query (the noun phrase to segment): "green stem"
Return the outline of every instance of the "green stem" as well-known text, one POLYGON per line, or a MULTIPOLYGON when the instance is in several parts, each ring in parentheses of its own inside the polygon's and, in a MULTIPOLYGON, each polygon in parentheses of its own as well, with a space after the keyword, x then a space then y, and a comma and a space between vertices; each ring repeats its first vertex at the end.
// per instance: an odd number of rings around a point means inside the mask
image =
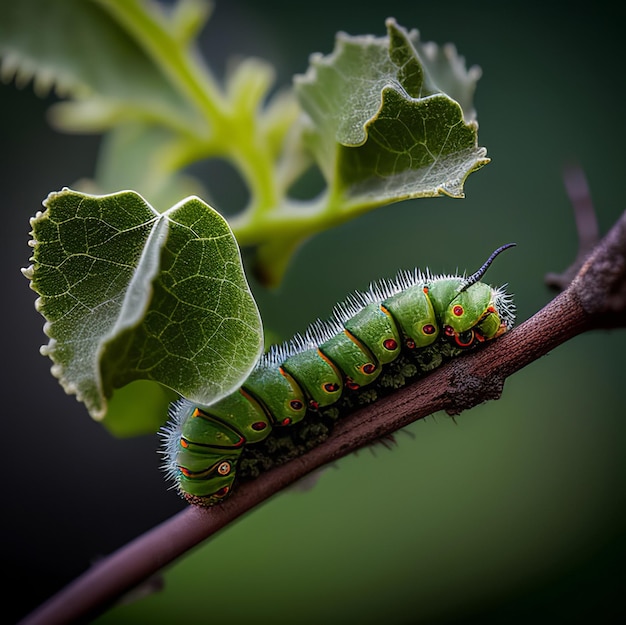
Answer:
POLYGON ((231 220, 230 225, 240 245, 255 245, 276 238, 278 231, 281 238, 303 238, 339 225, 371 210, 376 207, 381 205, 381 202, 365 202, 348 204, 345 199, 326 193, 315 199, 301 202, 289 200, 278 206, 273 206, 271 211, 258 211, 242 214, 231 220))
MULTIPOLYGON (((167 27, 155 12, 150 12, 137 0, 95 0, 101 5, 131 33, 171 81, 196 105, 203 117, 211 123, 211 137, 200 136, 194 150, 196 157, 204 151, 204 156, 223 156, 231 159, 240 170, 248 185, 253 204, 245 212, 250 215, 265 214, 271 211, 279 201, 275 181, 272 158, 259 136, 254 112, 250 111, 251 119, 242 119, 240 110, 234 110, 206 67, 199 64, 168 32, 167 27), (226 146, 221 154, 216 153, 215 146, 226 146)), ((193 133, 198 137, 198 129, 194 128, 193 133)))
POLYGON ((200 66, 180 43, 171 36, 156 13, 148 11, 139 0, 95 0, 129 31, 170 80, 193 101, 205 117, 215 125, 223 120, 227 107, 221 91, 206 67, 200 66))

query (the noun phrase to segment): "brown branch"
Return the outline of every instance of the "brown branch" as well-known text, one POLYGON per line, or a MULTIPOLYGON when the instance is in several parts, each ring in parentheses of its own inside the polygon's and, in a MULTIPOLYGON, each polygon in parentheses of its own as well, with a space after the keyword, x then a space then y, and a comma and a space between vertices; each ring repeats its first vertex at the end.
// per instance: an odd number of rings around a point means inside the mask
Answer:
POLYGON ((453 415, 487 400, 499 398, 506 378, 576 335, 592 329, 626 327, 626 211, 611 230, 587 257, 571 284, 544 308, 512 331, 480 350, 456 359, 424 378, 356 412, 339 422, 329 439, 305 455, 239 486, 235 494, 221 505, 207 510, 192 506, 140 537, 96 565, 25 619, 23 625, 81 622, 101 613, 127 592, 246 512, 311 472, 356 450, 388 436, 416 420, 441 410, 453 415))

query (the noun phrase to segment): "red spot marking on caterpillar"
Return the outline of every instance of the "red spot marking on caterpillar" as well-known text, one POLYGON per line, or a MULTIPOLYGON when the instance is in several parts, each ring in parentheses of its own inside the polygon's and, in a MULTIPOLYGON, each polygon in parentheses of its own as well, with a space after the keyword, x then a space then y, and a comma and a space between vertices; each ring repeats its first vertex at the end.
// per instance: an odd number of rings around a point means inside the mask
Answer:
POLYGON ((318 402, 314 400, 310 400, 309 403, 310 408, 313 410, 318 410, 319 408, 319 404, 318 402))
POLYGON ((267 426, 267 423, 263 422, 264 421, 260 421, 253 423, 251 426, 253 430, 258 431, 264 430, 267 426))
POLYGON ((398 347, 396 339, 390 338, 390 339, 386 339, 383 343, 383 347, 388 350, 390 351, 394 351, 398 347))
POLYGON ((290 401, 290 407, 294 410, 298 411, 302 409, 304 406, 303 402, 299 400, 295 399, 290 401))
POLYGON ((426 294, 428 294, 429 290, 428 286, 424 286, 426 287, 423 287, 423 292, 426 294))
POLYGON ((232 446, 236 448, 243 446, 245 444, 246 440, 243 436, 240 436, 239 440, 232 446))
POLYGON ((292 422, 291 418, 287 417, 281 421, 281 425, 286 426, 291 424, 292 422))
POLYGON ((414 340, 409 338, 409 339, 406 340, 406 346, 410 349, 415 349, 416 345, 414 341, 414 340))
POLYGON ((425 324, 422 329, 423 333, 427 335, 431 335, 435 333, 436 329, 434 325, 432 324, 425 324))
POLYGON ((460 305, 455 305, 452 311, 455 316, 459 317, 463 315, 464 311, 463 307, 460 305))
POLYGON ((213 496, 218 497, 220 498, 225 496, 229 491, 230 490, 228 486, 225 486, 216 491, 213 496))
POLYGON ((323 385, 323 389, 324 391, 330 393, 335 392, 340 389, 339 388, 338 384, 334 383, 327 383, 323 385))
POLYGON ((497 312, 493 306, 489 306, 487 309, 487 312, 490 313, 495 313, 497 312))
POLYGON ((446 325, 444 329, 445 334, 448 336, 452 336, 455 334, 454 330, 451 326, 447 325, 446 325))
POLYGON ((362 372, 368 375, 369 375, 375 372, 376 368, 376 366, 372 363, 367 363, 362 366, 362 372))
POLYGON ((180 438, 180 443, 181 447, 186 448, 190 447, 189 446, 189 444, 187 440, 183 438, 180 438))
POLYGON ((195 407, 194 412, 192 414, 192 418, 198 417, 202 416, 202 413, 199 408, 195 407))
POLYGON ((346 386, 351 390, 356 390, 361 387, 360 386, 360 385, 355 382, 351 380, 346 380, 346 386))
POLYGON ((184 476, 189 477, 193 474, 190 471, 184 467, 179 466, 178 468, 179 470, 184 476))

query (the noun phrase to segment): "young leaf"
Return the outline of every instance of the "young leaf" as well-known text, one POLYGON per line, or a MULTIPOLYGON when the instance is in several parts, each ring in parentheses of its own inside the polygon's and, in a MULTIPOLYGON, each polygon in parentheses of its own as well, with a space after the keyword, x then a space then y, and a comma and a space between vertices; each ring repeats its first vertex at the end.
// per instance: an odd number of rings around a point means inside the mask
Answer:
POLYGON ((311 119, 309 143, 330 187, 346 204, 374 206, 406 199, 444 194, 454 197, 463 197, 463 183, 469 174, 488 162, 485 149, 477 146, 477 126, 471 106, 471 96, 478 74, 476 70, 465 72, 461 61, 449 46, 443 56, 434 44, 420 45, 417 31, 407 32, 391 18, 387 22, 388 34, 386 38, 338 36, 335 51, 329 57, 313 56, 308 72, 295 81, 301 104, 311 119), (461 105, 437 85, 439 80, 456 93, 467 108, 466 117, 461 105))
POLYGON ((45 330, 51 341, 41 351, 55 362, 52 369, 67 392, 76 394, 96 420, 105 418, 113 391, 139 379, 157 382, 201 404, 209 404, 235 389, 247 376, 262 351, 261 319, 243 272, 238 246, 224 218, 198 198, 190 197, 160 215, 139 194, 129 191, 103 196, 92 196, 65 189, 49 195, 44 204, 47 210, 31 219, 34 251, 33 264, 23 272, 31 281, 31 287, 38 293, 37 308, 46 319, 45 330))

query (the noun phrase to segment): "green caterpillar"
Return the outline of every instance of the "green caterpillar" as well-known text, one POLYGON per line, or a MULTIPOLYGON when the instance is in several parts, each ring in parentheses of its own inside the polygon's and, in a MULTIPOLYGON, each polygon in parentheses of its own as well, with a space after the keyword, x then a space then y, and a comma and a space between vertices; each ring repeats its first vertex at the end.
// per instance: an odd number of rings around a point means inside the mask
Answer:
POLYGON ((208 407, 200 407, 182 398, 170 406, 170 423, 163 429, 165 470, 183 497, 193 504, 211 507, 231 493, 244 447, 267 439, 275 428, 290 426, 337 403, 344 395, 374 384, 382 372, 403 355, 408 356, 424 371, 437 367, 444 359, 499 336, 513 326, 514 306, 504 289, 492 287, 480 281, 497 255, 516 244, 511 243, 497 248, 472 276, 433 276, 428 272, 400 272, 395 280, 375 283, 365 292, 357 292, 335 307, 331 320, 314 323, 305 333, 282 345, 273 347, 262 357, 241 388, 208 407))

